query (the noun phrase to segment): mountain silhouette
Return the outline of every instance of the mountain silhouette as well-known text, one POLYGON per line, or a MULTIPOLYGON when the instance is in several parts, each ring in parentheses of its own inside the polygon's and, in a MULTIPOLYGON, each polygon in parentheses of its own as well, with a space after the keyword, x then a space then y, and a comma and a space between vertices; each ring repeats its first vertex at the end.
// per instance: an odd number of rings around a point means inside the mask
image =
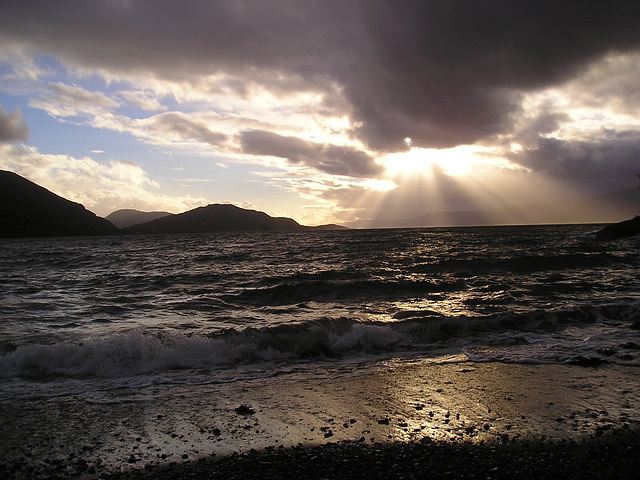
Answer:
POLYGON ((180 214, 168 216, 122 229, 122 233, 142 233, 146 234, 173 233, 204 233, 220 231, 283 231, 304 230, 308 228, 299 224, 293 219, 281 217, 272 217, 262 212, 244 209, 228 204, 212 204, 207 206, 197 208, 180 214))
POLYGON ((117 233, 118 229, 110 222, 85 209, 82 205, 65 199, 38 185, 12 172, 0 170, 0 237, 7 238, 63 236, 87 236, 111 234, 117 233))
POLYGON ((138 224, 144 223, 173 214, 166 212, 155 211, 153 212, 147 212, 131 209, 120 209, 109 214, 109 215, 104 218, 109 221, 119 228, 123 228, 138 224))
POLYGON ((176 215, 165 212, 143 212, 129 209, 115 211, 107 217, 115 222, 102 218, 87 210, 80 204, 65 199, 15 173, 0 170, 0 238, 68 236, 88 236, 113 234, 202 233, 222 231, 287 231, 310 230, 334 230, 346 228, 335 225, 324 225, 316 227, 304 227, 291 218, 279 217, 272 217, 262 212, 244 209, 226 204, 215 204, 201 207, 176 215), (119 229, 115 224, 125 226, 119 229))

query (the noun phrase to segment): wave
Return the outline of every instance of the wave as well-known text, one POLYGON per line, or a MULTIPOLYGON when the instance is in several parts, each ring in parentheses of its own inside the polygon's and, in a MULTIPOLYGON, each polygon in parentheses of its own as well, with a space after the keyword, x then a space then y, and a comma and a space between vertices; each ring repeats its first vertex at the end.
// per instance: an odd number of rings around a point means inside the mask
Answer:
POLYGON ((414 265, 408 269, 415 273, 454 272, 474 272, 474 274, 499 271, 505 271, 520 274, 527 274, 535 272, 596 268, 628 263, 629 259, 608 253, 566 253, 553 255, 523 255, 514 257, 498 258, 494 256, 470 258, 454 258, 441 260, 436 263, 429 263, 414 265))
POLYGON ((464 353, 473 361, 551 362, 602 363, 640 364, 640 301, 558 311, 539 311, 476 317, 447 317, 428 310, 405 311, 398 314, 393 322, 362 322, 348 318, 324 319, 264 328, 228 329, 207 335, 171 334, 140 330, 79 344, 24 345, 0 357, 0 379, 23 378, 41 380, 62 377, 92 377, 113 378, 188 369, 204 371, 237 367, 243 365, 271 365, 275 362, 296 363, 350 358, 356 360, 364 355, 395 354, 430 355, 434 352, 464 353))
POLYGON ((396 332, 383 326, 362 324, 345 319, 338 319, 262 329, 248 328, 240 331, 228 329, 210 336, 170 334, 157 334, 141 330, 75 345, 66 344, 21 346, 12 352, 0 357, 0 378, 18 377, 45 378, 56 376, 87 376, 114 377, 158 372, 176 369, 202 369, 278 361, 322 358, 333 358, 352 352, 372 352, 392 349, 401 340, 396 332))
POLYGON ((427 294, 452 292, 467 288, 465 280, 391 280, 387 279, 373 280, 307 280, 281 283, 274 286, 242 290, 238 295, 227 295, 223 297, 228 302, 243 305, 258 305, 256 306, 295 304, 311 301, 341 301, 376 298, 392 298, 396 299, 400 296, 423 295, 427 294))

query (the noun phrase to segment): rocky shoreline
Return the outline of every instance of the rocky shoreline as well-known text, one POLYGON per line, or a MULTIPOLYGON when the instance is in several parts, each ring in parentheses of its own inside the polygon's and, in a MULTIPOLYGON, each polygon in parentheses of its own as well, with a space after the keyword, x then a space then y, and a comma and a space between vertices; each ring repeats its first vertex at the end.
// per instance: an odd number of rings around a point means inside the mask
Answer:
POLYGON ((616 431, 604 437, 595 437, 581 441, 565 440, 561 441, 509 440, 508 435, 500 442, 477 444, 465 442, 435 442, 424 439, 418 442, 382 444, 364 444, 351 442, 331 443, 315 447, 269 448, 265 450, 233 455, 218 460, 213 459, 144 469, 106 477, 113 480, 226 479, 284 479, 291 478, 324 479, 455 479, 459 478, 506 479, 574 479, 597 478, 636 479, 640 465, 640 432, 627 429, 616 431))

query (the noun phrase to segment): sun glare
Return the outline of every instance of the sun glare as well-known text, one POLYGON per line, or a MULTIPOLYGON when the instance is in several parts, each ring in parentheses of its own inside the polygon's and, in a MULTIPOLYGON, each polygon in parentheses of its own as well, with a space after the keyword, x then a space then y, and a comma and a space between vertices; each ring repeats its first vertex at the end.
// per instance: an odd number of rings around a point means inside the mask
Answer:
MULTIPOLYGON (((466 173, 472 168, 473 164, 479 161, 475 156, 484 151, 476 146, 465 146, 467 145, 448 149, 412 148, 406 152, 389 154, 383 159, 383 163, 391 175, 418 173, 424 171, 429 171, 434 167, 440 168, 446 175, 456 176, 466 173)), ((411 144, 410 139, 406 139, 407 146, 411 144)))

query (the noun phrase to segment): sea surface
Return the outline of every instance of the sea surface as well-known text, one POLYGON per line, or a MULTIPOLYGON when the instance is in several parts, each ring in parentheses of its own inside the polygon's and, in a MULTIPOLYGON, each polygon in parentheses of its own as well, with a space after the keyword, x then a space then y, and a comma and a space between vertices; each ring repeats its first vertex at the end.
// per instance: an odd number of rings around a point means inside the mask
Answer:
POLYGON ((306 377, 364 371, 391 363, 417 360, 530 363, 575 363, 592 367, 606 363, 640 366, 640 238, 601 243, 593 240, 594 225, 534 226, 324 231, 275 233, 232 233, 0 240, 0 400, 32 399, 73 395, 98 403, 106 391, 121 388, 140 395, 150 386, 246 382, 283 375, 306 377))

